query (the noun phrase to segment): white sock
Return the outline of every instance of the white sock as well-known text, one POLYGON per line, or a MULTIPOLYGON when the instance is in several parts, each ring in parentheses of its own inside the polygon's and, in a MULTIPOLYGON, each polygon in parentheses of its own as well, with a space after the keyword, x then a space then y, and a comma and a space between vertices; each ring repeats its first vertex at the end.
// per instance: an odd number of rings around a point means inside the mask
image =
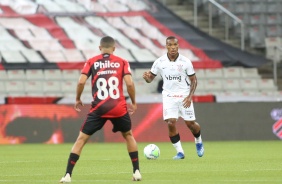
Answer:
POLYGON ((174 148, 176 149, 177 153, 180 152, 184 153, 184 150, 183 149, 180 141, 176 142, 178 143, 173 144, 174 148))
POLYGON ((198 143, 202 143, 201 135, 197 138, 195 138, 195 143, 197 144, 198 143))

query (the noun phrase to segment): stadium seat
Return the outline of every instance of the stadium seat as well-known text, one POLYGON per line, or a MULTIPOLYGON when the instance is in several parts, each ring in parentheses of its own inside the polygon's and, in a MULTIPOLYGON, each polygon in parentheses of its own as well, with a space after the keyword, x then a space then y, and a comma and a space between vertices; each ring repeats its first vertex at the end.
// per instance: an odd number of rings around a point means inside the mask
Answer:
POLYGON ((270 25, 266 27, 266 36, 269 37, 281 37, 282 35, 282 27, 279 25, 270 25))
POLYGON ((268 13, 280 13, 281 9, 282 6, 280 2, 276 0, 268 0, 266 10, 268 13))
POLYGON ((21 95, 25 94, 24 82, 23 81, 19 81, 15 80, 13 81, 6 81, 5 84, 6 90, 9 95, 13 93, 16 95, 16 94, 21 95))
POLYGON ((61 70, 57 69, 45 69, 44 72, 44 76, 45 80, 49 81, 50 80, 62 80, 62 75, 61 70))
POLYGON ((114 54, 125 59, 129 62, 136 62, 136 60, 132 55, 129 50, 122 48, 116 48, 114 54))
POLYGON ((262 25, 259 25, 255 26, 250 26, 249 29, 250 45, 253 48, 261 48, 265 47, 265 41, 264 43, 265 36, 266 30, 265 32, 265 27, 262 25))
POLYGON ((26 79, 29 80, 33 80, 31 81, 36 80, 41 80, 41 81, 45 79, 45 77, 43 71, 44 70, 36 69, 29 69, 25 71, 26 75, 26 79))
POLYGON ((211 78, 213 79, 218 78, 222 78, 223 76, 223 72, 221 68, 215 68, 217 69, 211 68, 206 69, 205 71, 207 78, 211 78))
POLYGON ((80 74, 81 73, 80 70, 62 70, 61 73, 62 71, 62 76, 65 81, 71 80, 76 82, 77 81, 78 81, 80 74))
POLYGON ((35 27, 37 28, 28 29, 24 27, 20 29, 14 29, 14 31, 17 36, 20 40, 49 40, 53 38, 47 30, 43 28, 35 27))
POLYGON ((223 82, 223 87, 224 91, 229 93, 229 92, 233 93, 231 92, 240 92, 241 90, 240 81, 239 79, 235 79, 229 78, 231 79, 224 79, 223 82))
POLYGON ((258 72, 258 69, 256 68, 242 68, 241 70, 241 74, 242 78, 260 78, 260 76, 258 72))
POLYGON ((72 80, 65 80, 67 81, 62 81, 61 84, 61 88, 63 93, 66 94, 76 94, 77 82, 78 81, 72 80))
POLYGON ((5 97, 6 93, 6 88, 5 81, 1 81, 0 79, 0 94, 4 95, 5 97))
POLYGON ((223 73, 223 77, 226 78, 241 78, 241 71, 242 67, 226 67, 222 68, 223 73))
POLYGON ((85 59, 87 60, 95 56, 96 55, 100 54, 100 51, 98 49, 94 50, 95 49, 91 50, 88 48, 89 49, 82 50, 82 54, 83 54, 85 59))
POLYGON ((195 74, 196 72, 197 79, 205 79, 206 77, 205 69, 195 69, 195 74))
POLYGON ((207 80, 203 81, 204 82, 205 90, 210 93, 221 91, 223 91, 223 88, 222 79, 205 79, 207 80))
POLYGON ((282 16, 278 13, 272 13, 270 14, 266 14, 266 24, 269 25, 274 25, 281 24, 282 20, 282 16))
POLYGON ((87 10, 80 4, 72 1, 66 0, 54 0, 54 2, 64 9, 66 12, 73 13, 83 13, 87 10))
POLYGON ((240 85, 242 90, 245 91, 259 91, 258 84, 258 79, 248 78, 250 79, 240 79, 240 85))
POLYGON ((149 50, 145 49, 139 49, 137 50, 131 50, 131 52, 136 60, 140 62, 146 62, 155 61, 153 60, 157 59, 149 50))
POLYGON ((252 25, 264 25, 266 22, 265 15, 263 14, 253 14, 249 16, 251 26, 252 25))
POLYGON ((0 81, 3 81, 8 80, 8 75, 6 71, 7 70, 0 70, 0 81))
POLYGON ((48 81, 46 80, 44 81, 43 82, 43 87, 44 93, 49 95, 50 93, 50 95, 53 94, 60 94, 62 92, 61 87, 61 83, 60 81, 48 80, 48 81))
POLYGON ((5 51, 1 51, 1 53, 3 60, 7 62, 8 63, 25 63, 27 62, 25 58, 21 53, 20 51, 15 51, 7 50, 5 51))
POLYGON ((36 0, 36 3, 44 7, 44 9, 48 11, 49 13, 56 12, 54 13, 58 12, 56 13, 62 12, 66 12, 65 9, 55 2, 53 1, 40 0, 36 0))
POLYGON ((24 70, 18 69, 20 70, 9 70, 7 71, 8 79, 11 81, 15 81, 26 80, 26 75, 24 70))
POLYGON ((267 2, 263 1, 261 1, 255 0, 257 1, 250 2, 250 12, 253 13, 263 13, 267 12, 267 2))
POLYGON ((67 62, 81 62, 85 61, 85 59, 83 55, 80 50, 72 49, 63 49, 62 52, 65 57, 67 62))
POLYGON ((43 63, 44 61, 44 60, 37 51, 32 49, 27 49, 29 50, 22 50, 20 51, 23 56, 27 59, 27 62, 32 63, 43 63))
POLYGON ((25 81, 24 84, 24 86, 26 94, 30 95, 33 94, 39 94, 43 96, 44 91, 43 90, 43 83, 42 81, 28 80, 30 81, 25 81))
POLYGON ((277 89, 277 86, 275 86, 274 81, 273 79, 260 79, 258 82, 258 86, 259 90, 264 91, 277 91, 278 87, 277 89))
POLYGON ((58 51, 63 49, 62 45, 60 44, 58 40, 54 39, 50 39, 48 40, 29 40, 28 42, 33 49, 36 50, 45 51, 54 50, 58 51))
POLYGON ((65 56, 62 52, 61 50, 43 50, 39 52, 44 56, 45 59, 46 57, 47 61, 51 63, 64 62, 67 60, 65 56))

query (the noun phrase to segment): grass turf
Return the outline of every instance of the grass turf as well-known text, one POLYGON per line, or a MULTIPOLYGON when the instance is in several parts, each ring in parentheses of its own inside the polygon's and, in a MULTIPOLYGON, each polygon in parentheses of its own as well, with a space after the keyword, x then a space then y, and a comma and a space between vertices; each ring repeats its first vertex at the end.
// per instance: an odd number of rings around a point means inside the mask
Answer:
MULTIPOLYGON (((149 143, 138 143, 139 148, 140 168, 142 175, 142 179, 141 183, 146 184, 183 184, 187 183, 200 184, 221 184, 226 183, 237 184, 263 184, 282 183, 282 168, 281 164, 282 160, 282 147, 280 141, 247 141, 209 142, 204 142, 205 150, 205 154, 201 159, 197 156, 194 143, 190 142, 183 143, 186 158, 183 160, 171 160, 176 153, 174 147, 169 143, 156 143, 159 147, 161 151, 161 156, 156 160, 147 160, 143 155, 143 148, 149 143)), ((23 184, 44 183, 57 183, 64 174, 68 157, 72 144, 47 145, 41 144, 24 144, 20 145, 0 145, 0 183, 19 183, 23 184)), ((124 143, 89 143, 85 147, 79 160, 73 172, 72 183, 87 184, 99 183, 120 184, 132 183, 131 179, 132 175, 132 166, 124 143)))

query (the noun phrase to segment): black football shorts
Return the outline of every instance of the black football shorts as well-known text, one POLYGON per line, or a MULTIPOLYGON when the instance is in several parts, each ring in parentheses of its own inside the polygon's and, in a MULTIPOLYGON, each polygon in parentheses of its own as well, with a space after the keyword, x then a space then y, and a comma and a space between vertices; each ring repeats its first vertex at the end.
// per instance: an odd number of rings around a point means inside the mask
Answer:
POLYGON ((103 118, 99 116, 92 112, 87 115, 86 119, 82 125, 80 131, 88 135, 91 135, 102 128, 108 120, 112 123, 113 127, 112 131, 114 132, 114 133, 119 131, 122 132, 126 132, 130 130, 131 130, 131 120, 129 115, 127 112, 124 116, 115 118, 103 118))

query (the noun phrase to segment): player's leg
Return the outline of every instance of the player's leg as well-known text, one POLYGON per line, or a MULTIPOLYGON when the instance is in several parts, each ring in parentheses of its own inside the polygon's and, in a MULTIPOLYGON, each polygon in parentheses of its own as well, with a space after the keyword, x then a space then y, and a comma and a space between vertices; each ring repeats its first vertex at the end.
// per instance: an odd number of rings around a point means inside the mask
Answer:
POLYGON ((178 131, 176 127, 176 123, 177 119, 173 118, 169 118, 171 119, 164 120, 166 121, 168 126, 169 136, 171 142, 174 148, 176 149, 177 155, 172 158, 176 160, 180 159, 184 159, 185 158, 184 153, 184 149, 183 151, 182 145, 180 140, 180 136, 178 131))
POLYGON ((186 120, 185 122, 187 126, 191 131, 194 136, 195 140, 196 148, 198 156, 201 157, 204 155, 204 149, 202 140, 201 135, 201 130, 200 126, 197 122, 193 121, 188 121, 186 120))
POLYGON ((132 133, 131 126, 131 122, 128 112, 126 115, 122 117, 110 119, 114 127, 113 128, 113 132, 115 132, 120 131, 122 135, 126 142, 128 152, 132 163, 133 169, 133 181, 140 181, 142 178, 140 173, 139 162, 138 151, 138 147, 135 139, 132 133))
POLYGON ((201 136, 201 129, 200 125, 194 120, 196 119, 195 116, 193 103, 192 102, 189 108, 186 108, 182 107, 181 112, 181 117, 184 119, 185 123, 190 130, 193 135, 194 135, 197 152, 198 156, 201 157, 202 157, 204 153, 204 149, 201 136))
POLYGON ((64 177, 59 181, 62 183, 70 183, 71 181, 71 176, 75 165, 79 158, 83 148, 92 134, 101 129, 104 125, 106 121, 106 119, 100 117, 94 114, 88 114, 88 115, 85 121, 82 126, 78 136, 72 148, 67 164, 66 173, 64 177))
POLYGON ((71 181, 71 177, 73 169, 80 156, 81 152, 83 148, 90 136, 82 132, 80 132, 78 137, 73 146, 70 154, 68 160, 67 164, 66 173, 64 177, 59 181, 62 183, 70 183, 71 181))
POLYGON ((180 159, 184 159, 184 151, 180 140, 180 136, 178 131, 176 127, 176 123, 179 115, 178 112, 179 111, 178 108, 179 99, 178 98, 163 96, 163 119, 167 122, 168 128, 168 132, 170 140, 175 149, 176 149, 177 155, 172 158, 177 160, 180 159))

